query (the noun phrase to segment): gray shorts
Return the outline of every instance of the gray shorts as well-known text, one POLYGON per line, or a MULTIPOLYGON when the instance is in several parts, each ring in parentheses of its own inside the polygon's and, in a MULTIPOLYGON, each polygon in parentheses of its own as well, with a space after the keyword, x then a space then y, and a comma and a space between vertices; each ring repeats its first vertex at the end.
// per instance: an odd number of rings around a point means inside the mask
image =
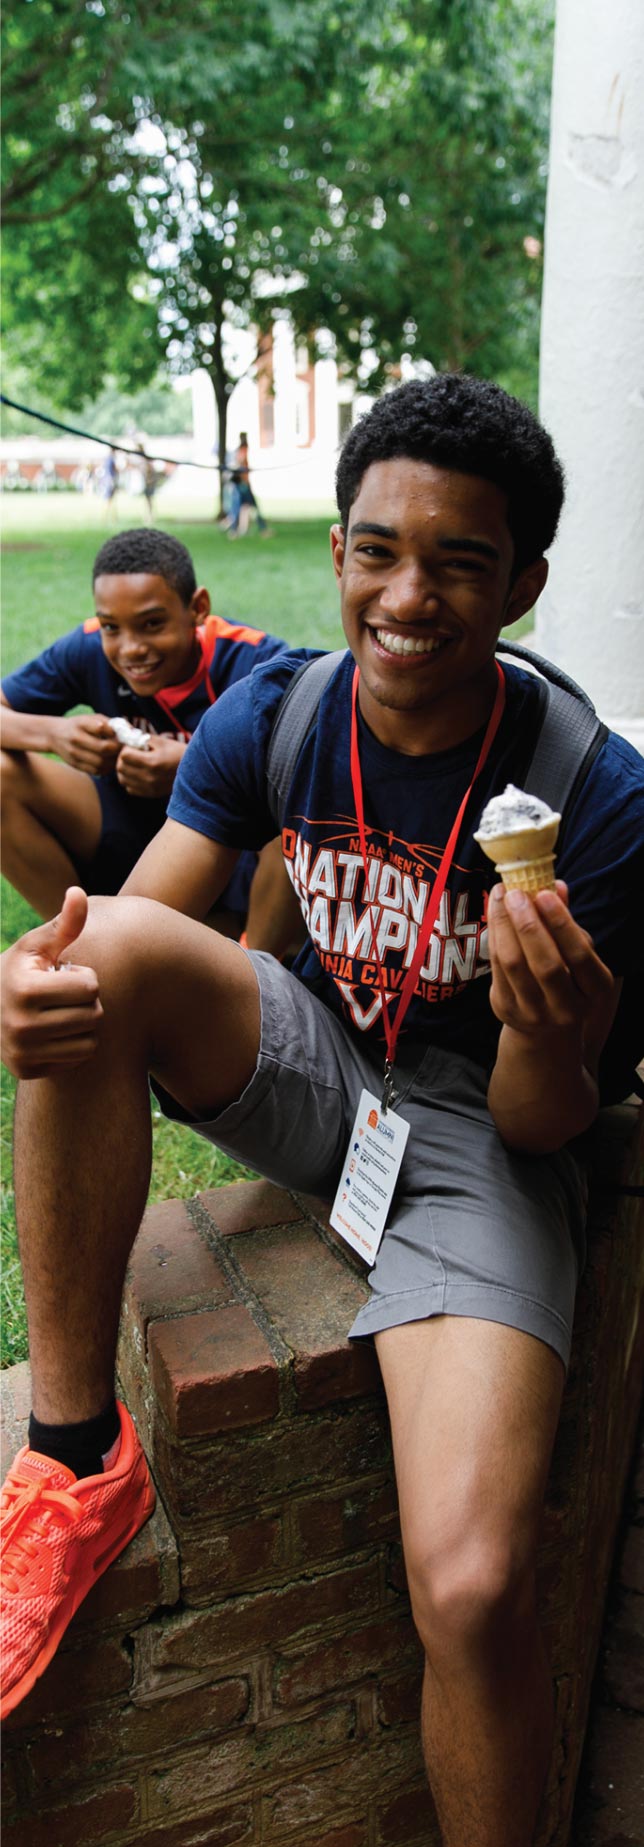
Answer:
MULTIPOLYGON (((467 1058, 430 1047, 411 1058, 403 1050, 396 1063, 397 1112, 410 1123, 410 1133, 386 1230, 369 1280, 371 1294, 351 1328, 350 1337, 369 1336, 387 1327, 443 1314, 483 1318, 513 1326, 545 1341, 568 1363, 577 1278, 584 1259, 585 1173, 569 1149, 538 1158, 509 1152, 500 1140, 486 1105, 487 1075, 467 1058)), ((384 1062, 366 1051, 325 1006, 269 955, 251 952, 261 996, 261 1045, 255 1073, 239 1099, 208 1120, 192 1118, 155 1085, 165 1115, 188 1124, 227 1153, 283 1186, 333 1199, 361 1089, 381 1094, 384 1062)))

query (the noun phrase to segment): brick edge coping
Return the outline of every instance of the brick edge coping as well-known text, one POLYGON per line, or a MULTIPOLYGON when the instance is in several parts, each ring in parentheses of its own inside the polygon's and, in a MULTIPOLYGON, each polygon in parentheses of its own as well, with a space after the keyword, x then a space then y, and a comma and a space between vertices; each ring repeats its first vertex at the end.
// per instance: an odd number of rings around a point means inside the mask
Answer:
MULTIPOLYGON (((327 1423, 349 1402, 382 1393, 375 1359, 362 1344, 357 1372, 354 1349, 338 1333, 338 1312, 344 1329, 366 1291, 362 1265, 335 1242, 321 1204, 256 1181, 226 1188, 186 1205, 173 1200, 149 1209, 130 1269, 124 1321, 132 1376, 148 1373, 148 1388, 133 1407, 145 1427, 154 1398, 175 1447, 200 1450, 214 1430, 252 1444, 284 1414, 302 1427, 309 1416, 327 1423), (332 1278, 340 1302, 330 1324, 310 1313, 324 1279, 332 1278), (219 1339, 218 1363, 195 1376, 194 1357, 216 1325, 219 1339), (285 1266, 290 1322, 280 1321, 280 1291, 270 1284, 276 1259, 285 1266), (245 1366, 231 1367, 231 1350, 241 1338, 245 1348, 245 1366), (231 1380, 235 1389, 231 1416, 231 1380)), ((180 1589, 176 1537, 161 1505, 153 1522, 128 1551, 126 1607, 136 1625, 159 1607, 172 1608, 180 1589)), ((601 1744, 593 1751, 596 1717, 607 1704, 605 1680, 595 1700, 580 1798, 586 1803, 575 1847, 628 1847, 637 1837, 605 1832, 612 1823, 601 1744)), ((99 1627, 114 1627, 118 1607, 122 1628, 125 1560, 94 1591, 99 1627), (115 1602, 105 1604, 110 1579, 115 1602)), ((618 1132, 604 1168, 604 1203, 598 1214, 600 1230, 606 1231, 612 1183, 621 1169, 618 1132)), ((28 1406, 19 1402, 27 1387, 26 1368, 3 1380, 19 1416, 28 1406)), ((628 1531, 629 1558, 637 1549, 638 1518, 637 1511, 628 1531)), ((618 1820, 627 1814, 630 1798, 623 1787, 618 1795, 618 1820)), ((206 1594, 196 1566, 193 1606, 206 1594)), ((179 1537, 191 1518, 189 1504, 180 1511, 179 1537)), ((633 1729, 638 1709, 617 1715, 633 1729)), ((608 1709, 613 1752, 615 1706, 608 1709)), ((347 1836, 347 1847, 362 1847, 362 1838, 347 1836)), ((92 1610, 88 1599, 83 1622, 91 1626, 92 1610)), ((346 1847, 336 1832, 328 1847, 346 1847)), ((640 1596, 636 1586, 625 1584, 631 1599, 640 1596)), ((610 1652, 610 1633, 605 1633, 604 1646, 610 1652)))

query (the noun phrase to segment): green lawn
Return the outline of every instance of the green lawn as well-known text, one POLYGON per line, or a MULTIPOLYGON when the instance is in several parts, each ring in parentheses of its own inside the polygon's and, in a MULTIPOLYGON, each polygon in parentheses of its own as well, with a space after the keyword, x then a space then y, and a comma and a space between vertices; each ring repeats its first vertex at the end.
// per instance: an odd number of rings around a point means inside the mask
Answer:
MULTIPOLYGON (((156 518, 186 544, 193 555, 198 581, 208 585, 215 610, 230 619, 247 620, 278 634, 291 643, 336 647, 343 641, 337 591, 331 568, 328 534, 330 518, 272 520, 273 538, 262 541, 255 531, 233 545, 206 515, 202 502, 202 518, 167 520, 159 505, 156 518)), ((119 519, 110 524, 101 505, 71 496, 4 496, 2 672, 8 672, 92 612, 91 577, 94 555, 110 532, 141 522, 140 502, 121 503, 119 519)), ((164 1122, 155 1106, 152 1199, 193 1196, 198 1190, 240 1178, 246 1171, 180 1126, 164 1122)), ((2 1257, 0 1360, 4 1366, 26 1356, 24 1305, 17 1253, 12 1184, 11 1137, 14 1083, 3 1070, 1 1090, 2 1184, 1 1215, 2 1257)), ((2 949, 39 921, 20 897, 2 880, 2 949)))
MULTIPOLYGON (((186 544, 193 556, 198 582, 207 584, 216 613, 232 620, 248 620, 298 644, 338 647, 342 639, 338 596, 330 560, 329 518, 271 520, 272 538, 263 541, 254 529, 242 540, 231 543, 213 521, 161 517, 161 504, 157 510, 158 521, 186 544)), ((110 523, 101 503, 70 495, 13 494, 4 496, 2 671, 7 673, 93 611, 91 587, 92 565, 98 548, 111 533, 141 522, 140 503, 135 500, 122 504, 122 517, 110 523)))
MULTIPOLYGON (((205 498, 191 504, 192 522, 181 504, 172 518, 166 517, 166 502, 159 503, 155 519, 182 539, 193 555, 198 581, 208 585, 215 610, 229 619, 250 621, 284 637, 289 643, 334 648, 342 643, 338 596, 330 561, 328 534, 331 515, 313 518, 272 516, 273 537, 263 542, 255 531, 233 545, 207 516, 205 498)), ((97 549, 110 532, 142 522, 140 502, 121 503, 117 520, 110 524, 103 505, 75 496, 16 494, 4 498, 2 672, 7 673, 92 612, 91 569, 97 549)), ((151 1198, 184 1197, 242 1175, 245 1171, 186 1130, 164 1122, 154 1110, 154 1170, 151 1198)), ((2 1071, 1 1107, 2 1165, 2 1313, 0 1359, 4 1366, 26 1356, 26 1339, 23 1297, 17 1256, 11 1170, 11 1126, 14 1086, 6 1071, 2 1071)), ((2 948, 39 921, 13 890, 2 881, 2 948)), ((531 626, 528 617, 511 632, 516 636, 531 626)))

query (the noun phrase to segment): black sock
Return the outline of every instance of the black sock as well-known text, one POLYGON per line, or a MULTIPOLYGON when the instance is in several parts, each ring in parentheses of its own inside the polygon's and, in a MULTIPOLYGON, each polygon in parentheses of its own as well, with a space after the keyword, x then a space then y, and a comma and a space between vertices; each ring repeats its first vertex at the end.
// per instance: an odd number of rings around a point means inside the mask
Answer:
POLYGON ((105 1410, 97 1416, 82 1422, 58 1425, 50 1425, 39 1422, 32 1413, 29 1420, 28 1435, 29 1448, 67 1466, 78 1479, 103 1472, 103 1460, 120 1435, 120 1418, 114 1397, 105 1410))

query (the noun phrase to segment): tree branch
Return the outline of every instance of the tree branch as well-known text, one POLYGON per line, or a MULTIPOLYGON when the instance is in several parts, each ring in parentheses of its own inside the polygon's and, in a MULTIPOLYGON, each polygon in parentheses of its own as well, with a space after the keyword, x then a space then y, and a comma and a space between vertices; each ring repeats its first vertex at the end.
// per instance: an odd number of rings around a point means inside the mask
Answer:
POLYGON ((98 169, 82 187, 58 205, 46 211, 20 212, 4 211, 4 225, 29 225, 48 222, 65 215, 90 195, 102 181, 104 175, 98 169))

